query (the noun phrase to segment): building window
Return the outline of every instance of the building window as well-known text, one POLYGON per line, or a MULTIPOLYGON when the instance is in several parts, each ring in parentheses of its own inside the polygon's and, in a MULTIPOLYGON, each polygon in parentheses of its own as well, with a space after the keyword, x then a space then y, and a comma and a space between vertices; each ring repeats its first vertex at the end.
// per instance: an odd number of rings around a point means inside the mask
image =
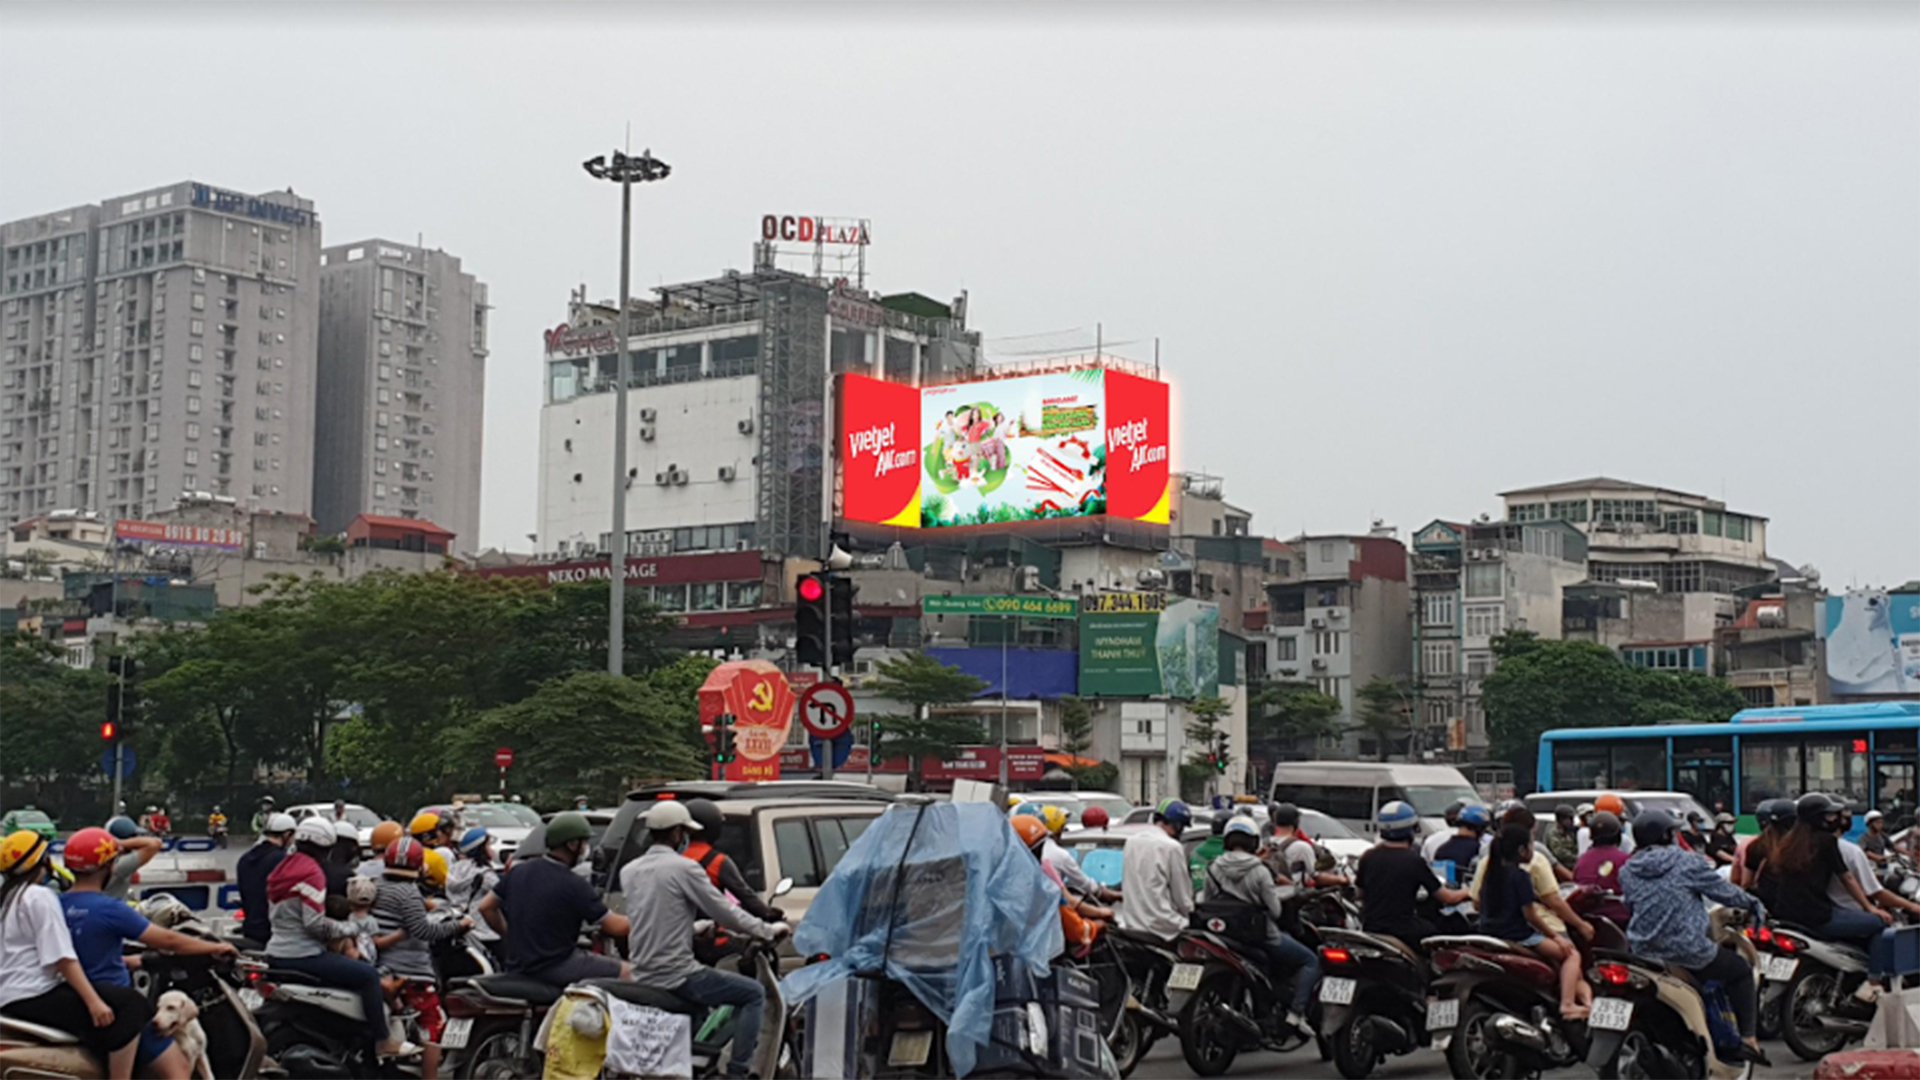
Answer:
POLYGON ((1583 524, 1588 518, 1588 502, 1583 500, 1554 501, 1549 503, 1547 516, 1549 519, 1583 524))
POLYGON ((1709 536, 1719 537, 1723 535, 1723 516, 1720 512, 1708 510, 1702 512, 1702 533, 1709 536))
POLYGON ((1285 662, 1292 662, 1297 661, 1297 653, 1298 639, 1294 637, 1283 637, 1275 639, 1275 660, 1285 662))
POLYGON ((1316 655, 1338 655, 1341 651, 1341 640, 1343 633, 1336 631, 1320 631, 1314 633, 1314 650, 1316 655))
POLYGON ((196 422, 190 422, 186 424, 186 437, 189 439, 198 439, 200 436, 200 425, 196 422))
POLYGON ((1725 517, 1725 523, 1724 534, 1726 539, 1744 541, 1750 539, 1749 530, 1749 519, 1743 516, 1729 513, 1725 517))
POLYGON ((385 475, 387 468, 387 463, 385 459, 376 457, 373 464, 373 473, 385 475))
POLYGON ((722 607, 724 588, 722 583, 709 582, 690 585, 690 611, 711 611, 718 610, 722 607))
POLYGON ((1468 599, 1497 597, 1501 595, 1502 580, 1502 566, 1498 563, 1484 563, 1470 564, 1464 568, 1464 594, 1468 599))
POLYGON ((1455 660, 1455 646, 1450 642, 1427 642, 1423 644, 1421 658, 1423 674, 1430 676, 1451 676, 1456 673, 1455 660))
POLYGON ((374 497, 377 499, 384 499, 386 494, 386 485, 381 482, 374 483, 374 497))
POLYGON ((1699 532, 1699 515, 1695 510, 1688 509, 1684 510, 1669 510, 1664 512, 1663 517, 1662 531, 1671 534, 1694 534, 1699 532))
POLYGON ((1465 612, 1465 634, 1471 637, 1495 637, 1503 631, 1503 607, 1492 605, 1466 607, 1465 612))
POLYGON ((1660 522, 1660 513, 1657 503, 1653 500, 1623 499, 1595 499, 1593 503, 1593 521, 1598 522, 1656 524, 1660 522))
POLYGON ((1527 522, 1545 520, 1547 508, 1546 503, 1525 503, 1512 505, 1509 509, 1509 520, 1513 522, 1527 522))
POLYGON ((1423 596, 1423 624, 1431 626, 1453 626, 1455 614, 1455 598, 1452 592, 1446 593, 1431 593, 1423 596))
POLYGON ((186 411, 190 414, 196 414, 200 412, 202 404, 200 396, 188 396, 186 403, 186 411))
POLYGON ((727 608, 735 610, 753 609, 760 606, 762 593, 762 583, 758 581, 732 582, 726 586, 727 594, 727 608))
POLYGON ((1464 659, 1466 676, 1471 679, 1483 679, 1492 673, 1495 667, 1495 660, 1493 654, 1486 652, 1471 652, 1465 654, 1464 659))

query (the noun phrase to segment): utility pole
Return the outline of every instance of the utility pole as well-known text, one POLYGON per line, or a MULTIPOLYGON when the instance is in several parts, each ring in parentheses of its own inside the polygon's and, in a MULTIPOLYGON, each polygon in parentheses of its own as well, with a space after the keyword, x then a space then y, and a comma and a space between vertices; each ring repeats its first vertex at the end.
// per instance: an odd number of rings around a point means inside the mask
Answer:
POLYGON ((648 149, 636 158, 616 149, 610 156, 597 156, 582 165, 594 178, 620 182, 622 195, 619 309, 617 319, 617 383, 616 388, 612 507, 613 520, 610 542, 608 671, 616 676, 623 675, 625 586, 624 575, 628 552, 626 521, 628 398, 630 375, 629 322, 631 236, 631 186, 635 181, 646 182, 665 179, 671 172, 670 166, 652 157, 648 149))

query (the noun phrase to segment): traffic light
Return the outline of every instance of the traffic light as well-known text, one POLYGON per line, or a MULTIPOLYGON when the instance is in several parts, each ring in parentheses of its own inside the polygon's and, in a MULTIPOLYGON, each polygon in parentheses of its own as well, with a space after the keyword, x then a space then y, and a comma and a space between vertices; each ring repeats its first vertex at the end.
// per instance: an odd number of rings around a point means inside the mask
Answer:
POLYGON ((1216 735, 1216 744, 1214 752, 1210 755, 1211 761, 1216 771, 1223 774, 1227 771, 1230 758, 1230 745, 1228 736, 1223 732, 1216 735))
POLYGON ((883 724, 879 715, 874 715, 869 718, 868 725, 868 735, 867 744, 870 758, 877 754, 883 733, 883 724))
POLYGON ((118 734, 118 723, 112 719, 102 722, 100 730, 103 741, 110 743, 114 742, 117 738, 118 734))
POLYGON ((102 726, 102 739, 109 741, 124 738, 132 734, 141 713, 141 701, 138 683, 138 664, 131 656, 115 655, 107 657, 107 669, 114 678, 107 686, 106 721, 102 726))
POLYGON ((855 590, 854 581, 841 575, 828 578, 828 599, 831 610, 830 625, 833 663, 837 667, 852 664, 855 652, 854 629, 855 617, 853 603, 855 590))
POLYGON ((714 759, 715 763, 723 766, 735 760, 734 731, 735 716, 723 712, 715 718, 715 740, 714 759))
POLYGON ((799 664, 825 669, 829 662, 828 626, 830 576, 823 571, 801 575, 796 581, 795 592, 796 658, 799 664))

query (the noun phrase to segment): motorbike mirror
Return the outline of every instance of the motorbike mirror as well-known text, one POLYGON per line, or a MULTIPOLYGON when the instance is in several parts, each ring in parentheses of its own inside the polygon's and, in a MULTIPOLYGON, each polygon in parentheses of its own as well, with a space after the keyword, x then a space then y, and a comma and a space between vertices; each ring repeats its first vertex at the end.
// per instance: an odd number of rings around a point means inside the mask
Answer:
POLYGON ((793 878, 789 877, 784 877, 776 885, 772 893, 772 898, 777 898, 785 895, 791 891, 794 886, 793 878))

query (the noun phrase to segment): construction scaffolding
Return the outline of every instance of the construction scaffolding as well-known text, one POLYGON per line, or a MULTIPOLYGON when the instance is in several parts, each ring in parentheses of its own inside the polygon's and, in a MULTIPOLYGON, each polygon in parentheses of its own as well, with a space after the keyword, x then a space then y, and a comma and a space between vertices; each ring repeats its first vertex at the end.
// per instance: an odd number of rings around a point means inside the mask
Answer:
POLYGON ((762 333, 759 372, 759 469, 757 533, 763 548, 801 558, 820 558, 824 551, 826 457, 830 433, 826 430, 828 290, 809 282, 782 278, 762 281, 759 291, 762 333))

